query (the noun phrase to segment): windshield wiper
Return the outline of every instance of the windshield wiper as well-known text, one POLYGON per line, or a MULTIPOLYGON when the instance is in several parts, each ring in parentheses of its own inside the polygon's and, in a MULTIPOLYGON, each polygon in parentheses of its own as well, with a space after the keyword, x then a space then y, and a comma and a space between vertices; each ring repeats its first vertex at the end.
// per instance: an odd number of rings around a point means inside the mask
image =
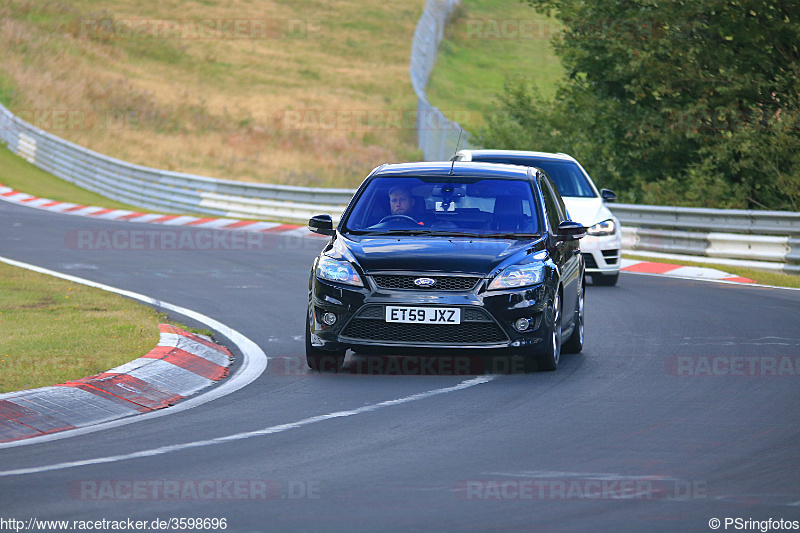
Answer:
POLYGON ((461 232, 449 230, 441 230, 421 229, 383 230, 353 230, 349 232, 355 235, 398 235, 417 236, 419 235, 434 236, 470 237, 471 238, 482 237, 483 235, 477 233, 467 232, 461 232))
POLYGON ((483 238, 511 239, 519 240, 524 239, 536 238, 540 237, 540 234, 532 233, 514 233, 508 232, 506 233, 490 233, 480 234, 479 236, 483 238))
POLYGON ((383 229, 379 230, 352 230, 347 233, 355 235, 363 236, 382 235, 414 235, 425 234, 429 232, 429 230, 418 229, 390 230, 383 229))

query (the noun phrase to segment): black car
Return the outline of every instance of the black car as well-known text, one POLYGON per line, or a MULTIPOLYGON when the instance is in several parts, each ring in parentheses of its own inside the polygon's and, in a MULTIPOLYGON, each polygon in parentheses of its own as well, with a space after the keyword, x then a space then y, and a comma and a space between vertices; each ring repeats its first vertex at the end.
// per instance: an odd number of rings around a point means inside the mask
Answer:
POLYGON ((528 369, 555 370, 562 351, 576 353, 582 350, 584 333, 584 264, 577 245, 586 228, 567 219, 565 206, 555 186, 543 170, 534 167, 460 162, 385 164, 373 170, 358 189, 335 230, 330 215, 318 215, 309 220, 309 230, 332 237, 311 266, 306 323, 306 355, 309 368, 330 372, 342 367, 347 348, 361 353, 393 347, 395 353, 418 348, 444 353, 444 349, 474 352, 478 349, 490 349, 490 353, 511 353, 523 356, 528 369))

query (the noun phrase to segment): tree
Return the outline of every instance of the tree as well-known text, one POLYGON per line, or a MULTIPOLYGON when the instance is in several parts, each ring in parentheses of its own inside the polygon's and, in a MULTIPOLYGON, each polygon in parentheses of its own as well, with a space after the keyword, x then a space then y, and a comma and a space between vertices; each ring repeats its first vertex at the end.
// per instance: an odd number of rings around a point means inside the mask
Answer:
POLYGON ((555 13, 565 29, 552 43, 568 72, 551 103, 544 100, 522 82, 509 82, 478 136, 484 146, 569 152, 581 160, 601 185, 615 188, 625 201, 739 208, 800 209, 800 14, 799 4, 780 1, 752 0, 703 0, 658 2, 638 0, 528 0, 536 10, 555 13))

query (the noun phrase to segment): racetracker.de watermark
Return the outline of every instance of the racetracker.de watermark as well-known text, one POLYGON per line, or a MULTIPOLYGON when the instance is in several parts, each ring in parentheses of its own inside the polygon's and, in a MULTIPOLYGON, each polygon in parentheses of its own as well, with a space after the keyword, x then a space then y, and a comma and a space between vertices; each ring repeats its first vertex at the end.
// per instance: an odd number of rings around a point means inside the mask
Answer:
POLYGON ((125 19, 105 18, 94 19, 87 18, 78 20, 78 37, 83 39, 106 40, 116 39, 121 40, 145 40, 149 39, 170 40, 256 40, 320 38, 322 25, 320 20, 300 19, 227 18, 179 19, 154 19, 132 18, 125 19))
POLYGON ((463 36, 467 39, 498 40, 541 40, 548 41, 557 35, 568 35, 571 40, 581 39, 638 41, 653 39, 664 35, 657 22, 651 19, 631 18, 609 18, 575 19, 568 21, 567 26, 554 20, 547 19, 506 18, 502 19, 484 18, 480 19, 474 18, 466 20, 456 33, 463 32, 463 36))
POLYGON ((275 480, 261 479, 107 479, 105 480, 77 480, 69 483, 67 489, 69 498, 86 501, 263 501, 281 499, 321 499, 321 482, 317 480, 290 480, 282 482, 275 480))
POLYGON ((454 109, 420 112, 416 109, 404 110, 362 109, 300 109, 296 110, 286 110, 279 114, 277 121, 284 130, 355 131, 410 130, 424 130, 439 131, 453 128, 451 121, 463 124, 477 123, 480 117, 475 111, 454 109))
POLYGON ((253 232, 237 231, 225 231, 178 229, 135 229, 133 230, 70 230, 65 235, 65 244, 68 249, 84 251, 254 251, 276 248, 277 236, 253 232))
MULTIPOLYGON (((102 130, 112 131, 133 130, 140 130, 147 120, 146 114, 133 111, 122 113, 102 113, 90 110, 82 109, 36 108, 15 110, 15 114, 18 118, 36 128, 49 131, 79 131, 102 130)), ((28 128, 25 124, 10 120, 2 120, 0 124, 0 130, 20 132, 26 132, 28 128)))
POLYGON ((652 478, 615 478, 603 476, 596 478, 566 478, 562 479, 550 478, 477 480, 461 480, 455 484, 454 491, 459 499, 482 501, 507 501, 530 500, 550 501, 567 500, 679 500, 707 499, 706 483, 702 481, 687 481, 674 479, 652 478))
POLYGON ((665 362, 665 372, 671 376, 687 377, 800 377, 800 356, 671 356, 665 362))
MULTIPOLYGON (((318 362, 319 369, 324 372, 334 372, 351 374, 398 376, 462 376, 492 374, 524 374, 533 370, 530 362, 526 363, 523 357, 483 356, 453 356, 443 355, 429 356, 407 355, 370 355, 358 354, 347 361, 343 367, 339 369, 337 356, 322 356, 318 362)), ((301 377, 316 373, 308 367, 304 357, 277 357, 271 359, 268 370, 271 374, 287 377, 301 377)))

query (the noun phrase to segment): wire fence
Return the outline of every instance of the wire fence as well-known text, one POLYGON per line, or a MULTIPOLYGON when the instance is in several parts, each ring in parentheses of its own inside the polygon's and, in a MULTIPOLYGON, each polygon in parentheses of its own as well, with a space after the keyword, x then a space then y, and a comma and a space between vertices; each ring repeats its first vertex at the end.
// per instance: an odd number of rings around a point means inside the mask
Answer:
POLYGON ((469 141, 470 134, 464 130, 460 143, 458 141, 462 128, 457 122, 450 120, 437 108, 431 105, 427 100, 426 87, 437 58, 439 46, 444 36, 444 30, 450 16, 461 0, 428 0, 415 31, 411 49, 410 72, 411 82, 417 97, 417 129, 418 147, 423 153, 424 160, 429 161, 449 160, 455 153, 457 145, 462 149, 473 148, 469 141))

